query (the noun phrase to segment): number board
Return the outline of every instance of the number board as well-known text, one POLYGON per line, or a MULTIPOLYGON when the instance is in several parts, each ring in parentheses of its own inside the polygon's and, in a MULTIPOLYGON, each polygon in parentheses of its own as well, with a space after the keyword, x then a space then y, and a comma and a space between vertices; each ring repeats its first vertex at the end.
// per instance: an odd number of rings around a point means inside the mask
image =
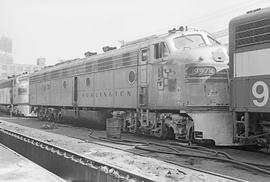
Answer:
POLYGON ((270 95, 270 78, 268 79, 263 79, 249 80, 249 87, 248 85, 250 95, 249 100, 249 105, 252 107, 256 107, 260 108, 266 107, 270 107, 270 103, 269 99, 270 95))

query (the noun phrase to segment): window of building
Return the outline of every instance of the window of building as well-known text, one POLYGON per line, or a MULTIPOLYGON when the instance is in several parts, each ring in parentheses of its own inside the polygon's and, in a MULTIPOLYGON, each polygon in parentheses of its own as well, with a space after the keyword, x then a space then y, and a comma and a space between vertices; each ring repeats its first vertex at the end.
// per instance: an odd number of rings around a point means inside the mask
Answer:
POLYGON ((7 73, 1 73, 1 77, 6 78, 7 77, 7 73))
POLYGON ((24 71, 29 73, 31 71, 31 67, 28 66, 24 68, 24 71))
POLYGON ((18 66, 15 68, 19 71, 23 71, 23 67, 22 66, 18 66))
POLYGON ((7 70, 7 65, 2 65, 2 70, 6 70, 5 71, 7 70))

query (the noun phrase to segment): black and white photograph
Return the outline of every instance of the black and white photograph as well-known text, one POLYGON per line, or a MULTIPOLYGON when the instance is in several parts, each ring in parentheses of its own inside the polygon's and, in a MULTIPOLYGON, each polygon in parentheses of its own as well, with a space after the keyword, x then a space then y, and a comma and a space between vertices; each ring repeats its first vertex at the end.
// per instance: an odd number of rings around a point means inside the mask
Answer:
POLYGON ((264 0, 125 0, 0 0, 0 182, 270 182, 270 0, 264 0))

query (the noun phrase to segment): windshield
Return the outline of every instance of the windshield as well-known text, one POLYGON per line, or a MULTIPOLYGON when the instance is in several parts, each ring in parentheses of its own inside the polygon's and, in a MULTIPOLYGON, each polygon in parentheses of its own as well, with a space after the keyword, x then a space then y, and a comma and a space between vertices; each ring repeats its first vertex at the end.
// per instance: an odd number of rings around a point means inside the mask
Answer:
POLYGON ((220 42, 219 42, 213 38, 209 36, 207 36, 209 40, 209 42, 213 45, 220 45, 220 42))
POLYGON ((201 35, 195 34, 197 35, 183 35, 179 37, 174 38, 173 40, 176 48, 179 49, 190 49, 205 45, 205 42, 201 35))

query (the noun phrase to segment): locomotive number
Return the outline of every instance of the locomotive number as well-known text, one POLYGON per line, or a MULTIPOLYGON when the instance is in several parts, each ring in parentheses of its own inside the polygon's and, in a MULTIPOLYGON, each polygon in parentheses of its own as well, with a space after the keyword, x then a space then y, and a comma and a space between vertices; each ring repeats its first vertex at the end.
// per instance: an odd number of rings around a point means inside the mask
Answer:
POLYGON ((256 99, 253 100, 253 102, 256 106, 260 107, 264 106, 268 102, 269 96, 269 91, 268 87, 266 83, 262 81, 258 81, 254 83, 252 87, 252 93, 253 95, 256 99), (262 87, 264 89, 260 92, 258 92, 258 87, 262 87))
POLYGON ((189 77, 190 76, 200 77, 203 76, 211 76, 215 74, 216 73, 216 69, 214 67, 208 66, 197 66, 195 67, 189 67, 187 71, 189 77))

